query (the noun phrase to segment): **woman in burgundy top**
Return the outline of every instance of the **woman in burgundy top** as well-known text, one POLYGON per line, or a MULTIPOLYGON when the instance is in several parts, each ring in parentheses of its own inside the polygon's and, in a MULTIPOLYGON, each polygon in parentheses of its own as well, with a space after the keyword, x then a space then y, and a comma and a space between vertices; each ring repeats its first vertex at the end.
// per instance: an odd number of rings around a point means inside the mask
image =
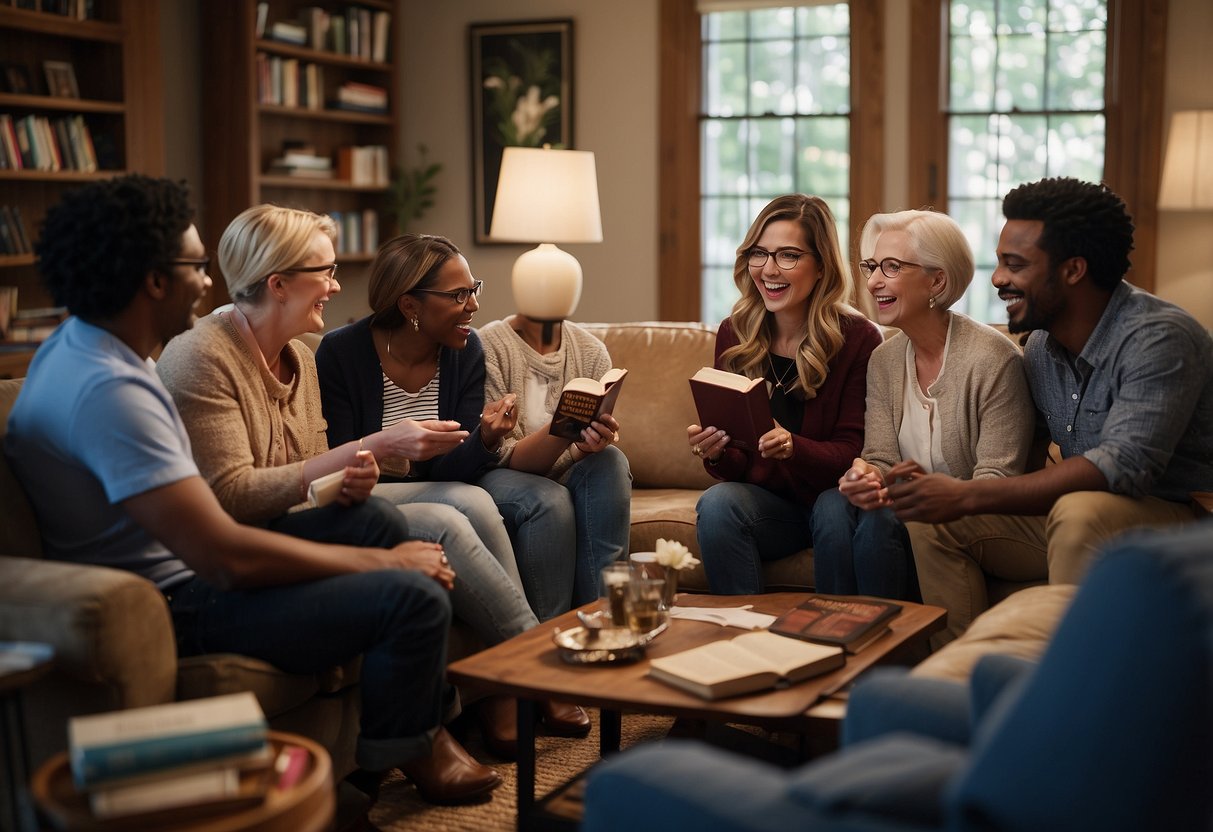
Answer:
POLYGON ((775 427, 761 437, 756 452, 730 446, 730 436, 712 426, 689 425, 687 432, 692 453, 702 457, 709 474, 722 481, 707 490, 698 503, 697 535, 710 587, 715 594, 750 594, 764 591, 761 562, 784 558, 812 545, 810 518, 817 495, 833 486, 863 448, 867 360, 881 340, 880 331, 851 305, 853 282, 839 248, 834 217, 823 199, 801 194, 778 196, 758 214, 737 252, 733 278, 742 296, 720 326, 715 349, 715 367, 754 378, 766 378, 775 427))

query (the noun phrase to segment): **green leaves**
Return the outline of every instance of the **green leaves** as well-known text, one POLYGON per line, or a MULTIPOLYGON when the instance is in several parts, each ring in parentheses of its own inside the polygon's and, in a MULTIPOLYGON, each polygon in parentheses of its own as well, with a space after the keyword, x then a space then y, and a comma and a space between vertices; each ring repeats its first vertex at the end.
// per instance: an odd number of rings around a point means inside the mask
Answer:
POLYGON ((427 163, 428 149, 424 143, 417 144, 419 163, 414 167, 394 167, 388 195, 388 204, 387 209, 394 217, 400 233, 406 232, 411 223, 422 218, 429 209, 433 207, 437 188, 433 182, 442 169, 442 164, 435 162, 427 163))

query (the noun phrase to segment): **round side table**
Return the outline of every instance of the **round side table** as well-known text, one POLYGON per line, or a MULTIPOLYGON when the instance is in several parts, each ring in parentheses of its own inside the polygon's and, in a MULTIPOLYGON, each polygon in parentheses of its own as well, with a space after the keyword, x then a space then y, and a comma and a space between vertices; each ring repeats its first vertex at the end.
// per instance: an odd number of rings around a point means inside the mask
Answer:
POLYGON ((0 647, 0 737, 3 747, 0 757, 0 781, 3 785, 3 792, 0 796, 0 828, 29 832, 37 829, 33 810, 26 787, 29 768, 22 700, 23 690, 50 672, 54 664, 53 651, 50 645, 28 642, 1 642, 0 647))
MULTIPOLYGON (((165 832, 324 832, 331 828, 335 814, 335 797, 329 756, 323 747, 308 738, 284 732, 270 731, 269 738, 275 755, 286 745, 300 746, 308 752, 308 762, 305 773, 295 784, 284 790, 272 787, 263 802, 257 806, 191 818, 189 806, 156 815, 156 828, 165 832)), ((31 789, 38 808, 56 829, 83 832, 90 830, 114 832, 147 828, 147 818, 138 816, 101 820, 94 818, 89 808, 87 796, 76 789, 73 784, 67 752, 61 752, 44 763, 34 774, 31 789)))

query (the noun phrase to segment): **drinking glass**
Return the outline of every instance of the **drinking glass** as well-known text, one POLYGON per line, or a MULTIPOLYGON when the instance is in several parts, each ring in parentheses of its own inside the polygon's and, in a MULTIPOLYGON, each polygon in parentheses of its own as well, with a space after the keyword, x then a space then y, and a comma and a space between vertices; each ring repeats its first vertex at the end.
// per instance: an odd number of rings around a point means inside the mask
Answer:
POLYGON ((633 575, 631 563, 620 561, 604 566, 601 575, 601 595, 604 611, 614 627, 627 627, 626 598, 633 575))
POLYGON ((668 613, 664 604, 664 592, 665 580, 660 578, 647 578, 635 573, 628 585, 626 607, 628 627, 636 634, 643 635, 654 631, 663 623, 668 613))

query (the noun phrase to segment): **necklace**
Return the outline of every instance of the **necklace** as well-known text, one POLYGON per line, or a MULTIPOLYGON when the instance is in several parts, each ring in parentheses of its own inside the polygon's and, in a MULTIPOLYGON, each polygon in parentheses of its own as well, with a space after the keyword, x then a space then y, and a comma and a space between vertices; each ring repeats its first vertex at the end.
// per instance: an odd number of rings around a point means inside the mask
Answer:
POLYGON ((790 365, 783 374, 779 374, 776 370, 773 361, 768 352, 768 360, 775 383, 775 387, 782 390, 785 386, 787 380, 796 369, 796 363, 793 358, 790 365))

